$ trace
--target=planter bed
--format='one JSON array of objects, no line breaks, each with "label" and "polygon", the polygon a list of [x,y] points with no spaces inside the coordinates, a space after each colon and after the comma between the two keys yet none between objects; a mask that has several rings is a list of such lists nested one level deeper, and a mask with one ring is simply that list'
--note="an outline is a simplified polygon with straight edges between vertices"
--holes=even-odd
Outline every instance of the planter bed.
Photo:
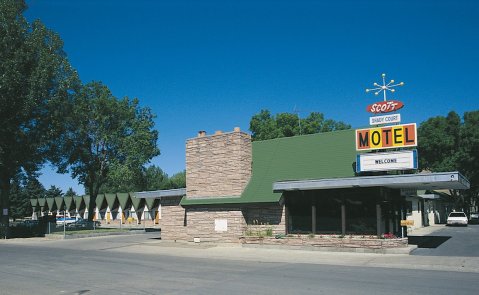
[{"label": "planter bed", "polygon": [[406,248],[408,245],[408,238],[388,238],[388,239],[372,237],[352,236],[338,237],[340,236],[323,236],[293,235],[295,236],[275,237],[265,237],[245,236],[240,238],[240,242],[243,244],[279,245],[296,246],[328,247],[343,248],[356,248],[377,249],[400,248]]}]

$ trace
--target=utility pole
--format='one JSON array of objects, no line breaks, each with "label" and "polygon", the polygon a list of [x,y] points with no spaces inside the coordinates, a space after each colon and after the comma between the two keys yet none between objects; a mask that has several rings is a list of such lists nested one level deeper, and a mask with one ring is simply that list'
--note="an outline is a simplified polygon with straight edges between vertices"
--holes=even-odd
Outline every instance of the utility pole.
[{"label": "utility pole", "polygon": [[299,131],[299,135],[302,135],[301,120],[300,115],[299,117],[299,113],[300,111],[296,108],[296,104],[293,109],[293,113],[297,113],[296,114],[298,118]]}]

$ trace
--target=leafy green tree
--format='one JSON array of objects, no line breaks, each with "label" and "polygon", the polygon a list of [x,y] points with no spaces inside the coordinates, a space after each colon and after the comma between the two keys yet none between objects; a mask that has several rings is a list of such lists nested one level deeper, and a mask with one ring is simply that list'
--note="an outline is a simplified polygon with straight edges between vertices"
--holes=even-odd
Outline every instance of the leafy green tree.
[{"label": "leafy green tree", "polygon": [[418,129],[418,143],[419,161],[421,169],[436,172],[459,171],[471,182],[471,188],[466,191],[451,190],[451,195],[455,196],[457,207],[468,211],[471,205],[475,205],[477,210],[479,190],[479,111],[466,112],[462,121],[458,114],[454,112],[450,112],[446,117],[441,116],[433,117],[422,123]]},{"label": "leafy green tree", "polygon": [[27,216],[32,216],[32,209],[30,199],[27,194],[24,186],[25,180],[24,176],[21,174],[17,174],[12,181],[11,185],[10,196],[10,216],[14,221],[18,218],[23,218]]},{"label": "leafy green tree", "polygon": [[45,197],[48,198],[62,197],[63,195],[63,193],[61,189],[53,185],[45,192]]},{"label": "leafy green tree", "polygon": [[250,122],[250,130],[252,133],[252,140],[264,140],[283,137],[288,137],[305,134],[311,134],[339,130],[350,129],[351,126],[341,121],[337,121],[330,119],[325,119],[323,113],[314,112],[310,113],[306,118],[301,119],[298,115],[290,113],[280,113],[274,116],[272,116],[269,110],[261,110],[260,113],[253,116]]},{"label": "leafy green tree", "polygon": [[[78,80],[76,73],[70,66],[63,50],[63,43],[59,36],[47,28],[39,21],[28,23],[23,15],[26,8],[25,0],[0,0],[0,133],[0,209],[9,209],[10,182],[20,170],[31,172],[37,171],[44,162],[47,149],[47,143],[51,139],[56,108],[62,105],[62,101],[68,97]],[[1,223],[8,228],[9,215],[3,215],[1,210]]]},{"label": "leafy green tree", "polygon": [[25,193],[29,199],[32,198],[45,198],[46,194],[46,191],[44,187],[38,180],[35,176],[30,176],[26,178],[26,183],[24,187]]},{"label": "leafy green tree", "polygon": [[170,188],[174,189],[179,188],[186,188],[186,171],[182,171],[173,175],[169,180],[170,184]]},{"label": "leafy green tree", "polygon": [[125,98],[120,100],[114,97],[108,88],[99,82],[91,82],[81,87],[80,91],[75,95],[70,106],[70,116],[64,119],[64,129],[56,142],[56,151],[50,160],[57,166],[60,173],[71,172],[72,178],[77,178],[83,184],[90,195],[89,212],[89,220],[92,220],[97,196],[101,188],[107,180],[111,167],[127,167],[133,170],[138,169],[159,153],[156,143],[158,135],[157,131],[153,130],[154,124],[154,116],[148,108],[141,108],[137,99],[132,100]]},{"label": "leafy green tree", "polygon": [[143,167],[130,167],[127,165],[121,164],[117,162],[113,162],[110,167],[107,177],[104,184],[101,187],[99,191],[101,193],[110,193],[127,192],[138,191],[142,190],[143,172]]},{"label": "leafy green tree", "polygon": [[250,131],[252,131],[252,140],[264,140],[271,139],[279,137],[282,137],[277,127],[276,120],[272,116],[269,110],[261,110],[259,114],[254,115],[250,121]]},{"label": "leafy green tree", "polygon": [[418,149],[420,152],[419,160],[421,169],[424,169],[436,172],[443,171],[454,171],[458,169],[459,165],[458,161],[460,157],[459,153],[460,141],[460,136],[461,120],[458,114],[454,112],[450,112],[446,117],[439,116],[431,118],[419,125],[418,132]]},{"label": "leafy green tree", "polygon": [[70,187],[64,195],[64,197],[75,197],[79,195]]},{"label": "leafy green tree", "polygon": [[459,162],[461,169],[460,171],[469,179],[471,185],[470,189],[464,192],[465,203],[471,207],[475,207],[474,210],[479,211],[479,110],[477,111],[466,112],[463,117],[464,119],[460,134],[461,142],[460,151],[461,157],[459,158]]},{"label": "leafy green tree", "polygon": [[99,192],[103,193],[112,193],[138,191],[148,191],[169,189],[186,187],[186,175],[185,171],[177,173],[170,178],[160,167],[153,165],[141,170],[133,172],[129,171],[124,171],[119,167],[112,167],[109,174],[106,182]]},{"label": "leafy green tree", "polygon": [[143,176],[143,181],[142,190],[145,191],[159,190],[164,189],[168,189],[169,187],[169,178],[167,174],[160,167],[153,165],[145,169]]}]

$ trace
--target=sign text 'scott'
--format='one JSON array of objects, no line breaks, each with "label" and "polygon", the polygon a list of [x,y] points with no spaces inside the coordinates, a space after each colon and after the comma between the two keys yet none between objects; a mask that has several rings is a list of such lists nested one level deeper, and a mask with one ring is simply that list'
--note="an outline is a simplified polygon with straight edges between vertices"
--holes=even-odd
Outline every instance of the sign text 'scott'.
[{"label": "sign text 'scott'", "polygon": [[356,130],[356,150],[361,151],[367,150],[412,147],[417,146],[417,139],[416,124],[414,123],[408,124],[375,128],[360,129]]}]

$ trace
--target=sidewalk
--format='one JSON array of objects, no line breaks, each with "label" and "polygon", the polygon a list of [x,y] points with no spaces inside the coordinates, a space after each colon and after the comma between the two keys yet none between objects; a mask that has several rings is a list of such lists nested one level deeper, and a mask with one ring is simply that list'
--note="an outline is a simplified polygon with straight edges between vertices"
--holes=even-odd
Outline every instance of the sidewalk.
[{"label": "sidewalk", "polygon": [[[479,273],[479,257],[424,256],[413,256],[405,254],[389,254],[315,251],[299,249],[278,248],[256,248],[244,247],[240,244],[193,243],[166,241],[156,238],[156,234],[147,234],[141,235],[100,237],[71,240],[46,240],[42,238],[10,240],[2,241],[11,244],[28,244],[33,247],[38,246],[52,248],[66,248],[78,251],[108,251],[133,255],[153,255],[214,260],[228,260],[247,261],[263,263],[290,263],[326,265],[374,267],[419,270],[466,272]],[[441,229],[442,225],[419,229],[413,232],[414,235],[427,235]]]},{"label": "sidewalk", "polygon": [[417,236],[425,236],[430,235],[437,231],[442,229],[446,227],[445,226],[444,224],[439,224],[435,225],[432,225],[415,229],[409,233],[408,234],[408,235]]},{"label": "sidewalk", "polygon": [[261,248],[245,248],[240,245],[222,244],[203,244],[177,243],[158,240],[109,250],[112,251],[133,254],[162,255],[206,259],[219,259],[230,260],[253,261],[267,263],[297,263],[327,265],[375,267],[406,269],[416,269],[440,271],[447,271],[470,272],[479,273],[479,257],[447,257],[425,256],[412,256],[405,254],[378,254],[364,253],[330,252],[300,250]]}]

